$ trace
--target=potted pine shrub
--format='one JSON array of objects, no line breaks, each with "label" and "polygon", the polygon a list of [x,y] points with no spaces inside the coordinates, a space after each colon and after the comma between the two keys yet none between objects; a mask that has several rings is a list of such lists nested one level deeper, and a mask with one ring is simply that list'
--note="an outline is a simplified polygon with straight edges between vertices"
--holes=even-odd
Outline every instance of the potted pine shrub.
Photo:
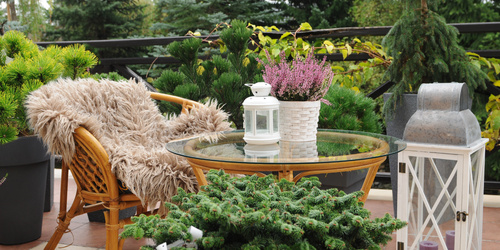
[{"label": "potted pine shrub", "polygon": [[[458,43],[458,30],[454,27],[447,24],[444,18],[429,8],[426,0],[419,1],[413,0],[407,0],[406,8],[403,14],[383,39],[382,44],[387,51],[388,56],[394,58],[384,75],[385,79],[395,83],[389,90],[390,94],[385,94],[384,98],[385,102],[383,110],[386,117],[387,135],[402,138],[405,126],[409,119],[416,110],[416,94],[421,84],[438,82],[440,83],[465,82],[469,88],[470,97],[478,87],[484,88],[487,75],[478,67],[471,62],[466,52]],[[396,212],[397,194],[397,156],[389,156],[394,205],[394,209]]]},{"label": "potted pine shrub", "polygon": [[316,177],[303,178],[296,184],[283,179],[278,182],[271,174],[266,177],[248,176],[233,179],[222,171],[211,170],[207,175],[210,184],[203,187],[199,193],[187,193],[180,188],[178,194],[172,198],[172,203],[166,203],[170,213],[163,219],[157,215],[133,217],[134,224],[126,225],[121,235],[122,238],[153,238],[154,245],[144,246],[140,249],[160,249],[156,246],[166,243],[170,249],[237,249],[379,249],[389,241],[393,232],[404,227],[406,223],[387,214],[382,218],[370,219],[370,213],[358,199],[364,194],[360,191],[349,194],[334,189],[322,190],[318,188],[321,184]]},{"label": "potted pine shrub", "polygon": [[50,155],[47,154],[47,149],[39,139],[33,135],[28,126],[23,104],[26,96],[44,84],[61,76],[74,78],[85,76],[88,68],[98,63],[96,57],[81,46],[72,46],[64,48],[56,47],[50,47],[42,51],[30,40],[25,37],[23,33],[16,31],[7,31],[0,39],[0,172],[7,172],[9,176],[7,180],[0,189],[0,244],[19,244],[37,239],[41,234],[42,219],[45,202],[45,191],[48,180],[52,181],[53,177],[48,176]]},{"label": "potted pine shrub", "polygon": [[[318,126],[321,129],[334,129],[360,131],[375,133],[382,133],[382,117],[375,111],[376,107],[376,101],[367,97],[361,93],[334,83],[329,89],[321,105]],[[341,173],[333,173],[316,175],[322,183],[322,188],[337,188],[348,193],[361,189],[367,173],[367,169],[363,169]],[[318,151],[324,150],[319,143]]]}]

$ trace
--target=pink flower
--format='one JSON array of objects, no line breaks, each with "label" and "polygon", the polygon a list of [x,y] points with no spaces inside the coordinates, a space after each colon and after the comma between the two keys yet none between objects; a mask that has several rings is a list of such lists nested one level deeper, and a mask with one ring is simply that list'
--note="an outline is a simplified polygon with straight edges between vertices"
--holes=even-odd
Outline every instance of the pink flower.
[{"label": "pink flower", "polygon": [[286,62],[286,57],[283,51],[280,54],[280,62],[278,63],[270,56],[268,51],[266,51],[267,62],[258,59],[259,62],[264,65],[263,74],[263,80],[271,85],[271,92],[277,99],[285,101],[316,101],[322,99],[330,87],[334,75],[330,67],[326,64],[326,56],[321,62],[314,57],[313,50],[305,58],[297,57],[290,63]]}]

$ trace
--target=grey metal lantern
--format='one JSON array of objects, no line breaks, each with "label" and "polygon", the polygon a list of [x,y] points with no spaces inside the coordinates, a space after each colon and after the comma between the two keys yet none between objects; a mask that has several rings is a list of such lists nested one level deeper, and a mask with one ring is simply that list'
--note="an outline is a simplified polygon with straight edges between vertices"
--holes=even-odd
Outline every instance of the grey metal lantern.
[{"label": "grey metal lantern", "polygon": [[417,98],[417,110],[407,123],[403,137],[407,144],[407,149],[398,154],[399,167],[398,180],[397,217],[408,222],[408,226],[397,232],[398,249],[418,249],[430,245],[437,246],[441,249],[459,249],[481,249],[484,176],[484,163],[485,143],[489,140],[481,138],[481,132],[479,124],[473,113],[469,110],[470,102],[467,86],[463,83],[436,83],[421,85]]},{"label": "grey metal lantern", "polygon": [[244,113],[244,128],[245,132],[243,138],[247,144],[272,144],[278,142],[280,138],[278,127],[279,111],[279,101],[274,97],[269,95],[271,90],[270,84],[263,82],[259,82],[254,84],[247,84],[251,89],[254,96],[246,98],[243,103]]}]

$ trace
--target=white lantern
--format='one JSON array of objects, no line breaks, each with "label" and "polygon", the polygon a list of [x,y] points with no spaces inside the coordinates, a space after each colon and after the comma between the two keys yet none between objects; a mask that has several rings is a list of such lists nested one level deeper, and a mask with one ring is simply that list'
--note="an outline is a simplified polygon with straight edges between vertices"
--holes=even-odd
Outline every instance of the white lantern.
[{"label": "white lantern", "polygon": [[244,125],[245,133],[243,139],[249,144],[272,144],[278,142],[280,139],[278,127],[279,107],[279,102],[276,98],[269,95],[271,88],[270,84],[262,82],[259,82],[254,84],[246,84],[251,87],[251,89],[254,96],[246,98],[243,103],[244,113]]},{"label": "white lantern", "polygon": [[481,139],[481,130],[475,117],[468,108],[470,103],[466,84],[461,83],[421,84],[418,95],[417,112],[411,117],[406,126],[403,138],[407,144],[407,148],[398,154],[399,167],[398,180],[398,218],[408,222],[408,226],[398,231],[397,235],[398,249],[458,249],[477,250],[481,249],[482,236],[482,223],[484,179],[484,157],[486,139]]},{"label": "white lantern", "polygon": [[265,162],[274,162],[279,156],[280,150],[280,146],[276,143],[272,143],[274,144],[258,145],[252,144],[248,144],[244,146],[245,157],[245,161],[254,162],[264,161]]}]

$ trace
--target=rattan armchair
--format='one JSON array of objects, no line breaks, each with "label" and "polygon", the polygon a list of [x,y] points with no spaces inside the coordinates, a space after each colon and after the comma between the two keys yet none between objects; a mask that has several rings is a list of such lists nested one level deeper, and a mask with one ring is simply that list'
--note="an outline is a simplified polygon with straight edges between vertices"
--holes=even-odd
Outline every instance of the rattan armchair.
[{"label": "rattan armchair", "polygon": [[[105,216],[106,226],[106,249],[121,249],[124,241],[119,239],[119,230],[126,224],[131,223],[130,219],[119,220],[119,211],[130,207],[137,206],[137,214],[148,213],[154,213],[154,211],[147,211],[147,206],[143,207],[141,201],[136,195],[122,191],[117,179],[111,170],[108,155],[98,140],[85,128],[80,127],[75,130],[73,135],[76,147],[75,153],[70,163],[63,160],[62,167],[61,184],[60,211],[58,217],[58,226],[44,249],[55,249],[61,238],[67,230],[72,219],[76,216],[106,208]],[[185,113],[201,104],[197,102],[174,96],[158,93],[151,93],[152,99],[167,101],[177,103],[182,105],[182,112]],[[77,185],[77,192],[71,207],[67,211],[68,170],[70,170]]]}]

